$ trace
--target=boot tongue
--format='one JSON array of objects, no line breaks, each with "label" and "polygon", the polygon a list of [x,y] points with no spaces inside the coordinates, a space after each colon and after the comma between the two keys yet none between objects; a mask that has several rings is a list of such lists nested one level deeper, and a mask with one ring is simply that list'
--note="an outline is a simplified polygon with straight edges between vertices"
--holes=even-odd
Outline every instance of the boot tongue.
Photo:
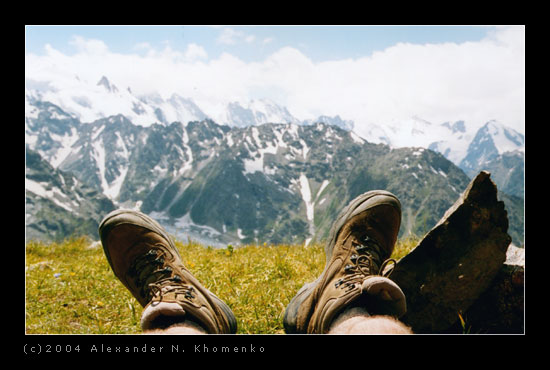
[{"label": "boot tongue", "polygon": [[354,245],[355,249],[357,258],[356,260],[358,264],[364,263],[367,259],[368,261],[367,266],[368,270],[368,274],[381,274],[384,272],[379,270],[383,264],[383,260],[387,257],[383,249],[383,248],[377,240],[367,235],[364,235],[360,237],[355,239]]}]

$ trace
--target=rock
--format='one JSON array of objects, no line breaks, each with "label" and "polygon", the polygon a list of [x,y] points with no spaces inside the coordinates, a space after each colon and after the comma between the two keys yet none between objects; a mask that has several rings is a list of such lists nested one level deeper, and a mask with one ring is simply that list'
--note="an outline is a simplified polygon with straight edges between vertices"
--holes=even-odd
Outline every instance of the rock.
[{"label": "rock", "polygon": [[525,264],[525,250],[526,249],[517,247],[512,244],[511,244],[508,249],[506,255],[506,261],[505,263],[509,265],[513,265],[524,266]]},{"label": "rock", "polygon": [[524,287],[523,283],[524,269],[522,266],[503,265],[503,267],[498,273],[490,286],[463,315],[467,325],[467,329],[469,333],[492,334],[520,334],[524,333]]},{"label": "rock", "polygon": [[[414,249],[397,263],[390,278],[400,286],[407,298],[407,313],[400,319],[412,328],[415,333],[440,333],[452,327],[459,319],[459,314],[465,313],[483,293],[487,291],[501,270],[506,259],[506,253],[512,238],[507,234],[508,218],[503,202],[497,199],[497,189],[488,172],[482,171],[468,186],[465,191],[432,230],[430,230]],[[488,310],[495,309],[488,306]]]},{"label": "rock", "polygon": [[[524,298],[524,268],[525,264],[524,253],[524,249],[510,245],[507,252],[507,259],[488,288],[463,315],[466,322],[468,332],[473,333],[506,334],[521,334],[525,332]],[[457,328],[456,325],[448,331],[451,332],[460,332],[464,328]]]}]

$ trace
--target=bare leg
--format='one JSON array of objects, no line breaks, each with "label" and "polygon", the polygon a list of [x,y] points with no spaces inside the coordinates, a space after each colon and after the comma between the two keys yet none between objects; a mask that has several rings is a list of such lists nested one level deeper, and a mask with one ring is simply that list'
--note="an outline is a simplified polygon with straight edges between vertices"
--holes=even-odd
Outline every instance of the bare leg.
[{"label": "bare leg", "polygon": [[205,328],[191,318],[185,316],[185,311],[178,305],[167,302],[163,302],[155,305],[148,305],[143,311],[141,319],[141,326],[144,334],[207,334]]},{"label": "bare leg", "polygon": [[390,316],[372,316],[364,309],[359,307],[355,307],[346,310],[334,321],[328,334],[413,334],[411,329],[401,322]]},{"label": "bare leg", "polygon": [[177,323],[164,329],[156,329],[148,330],[144,331],[144,334],[186,334],[190,335],[201,334],[207,334],[205,330],[200,326],[194,323],[190,322],[185,322],[181,323]]}]

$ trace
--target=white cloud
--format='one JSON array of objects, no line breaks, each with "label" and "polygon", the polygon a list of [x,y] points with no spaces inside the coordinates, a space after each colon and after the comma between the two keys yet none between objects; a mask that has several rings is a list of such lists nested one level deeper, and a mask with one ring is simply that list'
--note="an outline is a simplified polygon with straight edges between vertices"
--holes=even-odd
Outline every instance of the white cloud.
[{"label": "white cloud", "polygon": [[217,40],[219,43],[229,45],[233,45],[237,43],[237,40],[243,37],[244,33],[239,31],[237,31],[231,28],[225,28],[221,31],[220,35]]},{"label": "white cloud", "polygon": [[102,55],[108,52],[108,48],[106,44],[101,40],[89,39],[85,39],[80,36],[73,36],[69,42],[69,44],[75,47],[79,52],[87,54],[98,55]]},{"label": "white cloud", "polygon": [[187,60],[207,59],[208,58],[208,54],[207,53],[203,47],[193,43],[192,43],[188,45],[184,54],[184,55]]},{"label": "white cloud", "polygon": [[152,49],[152,47],[150,43],[146,42],[142,42],[137,44],[132,48],[135,50],[143,50],[147,51]]},{"label": "white cloud", "polygon": [[[362,123],[379,123],[418,116],[435,123],[463,119],[478,126],[493,118],[524,133],[525,122],[525,35],[523,26],[500,29],[479,42],[432,44],[421,45],[401,43],[367,57],[323,62],[314,62],[300,51],[290,47],[282,48],[260,62],[246,62],[226,52],[215,59],[210,59],[202,46],[190,43],[183,52],[174,50],[168,44],[161,50],[155,50],[149,45],[140,45],[141,54],[119,54],[110,52],[104,42],[76,37],[70,42],[77,47],[77,54],[66,55],[47,45],[45,56],[28,55],[26,59],[26,75],[36,81],[69,80],[77,76],[95,82],[104,74],[120,88],[130,87],[136,94],[157,91],[166,96],[174,92],[194,99],[203,110],[217,112],[229,102],[269,97],[288,108],[291,113],[301,119],[312,118],[320,114],[335,115],[354,120],[360,133]],[[224,27],[217,41],[227,44],[246,41],[247,33]],[[273,96],[254,96],[259,91],[265,94],[272,92]]]},{"label": "white cloud", "polygon": [[244,31],[232,29],[227,27],[222,29],[220,34],[217,40],[218,43],[228,45],[235,45],[239,43],[244,42],[250,44],[256,40],[256,36],[244,32]]}]

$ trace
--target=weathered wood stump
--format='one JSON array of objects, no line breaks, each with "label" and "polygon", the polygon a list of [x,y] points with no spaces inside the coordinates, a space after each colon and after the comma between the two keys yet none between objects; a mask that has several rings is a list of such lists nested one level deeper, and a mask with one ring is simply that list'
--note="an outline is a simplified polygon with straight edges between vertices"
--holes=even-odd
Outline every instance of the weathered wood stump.
[{"label": "weathered wood stump", "polygon": [[[397,263],[390,278],[400,286],[407,298],[407,312],[401,320],[412,327],[414,333],[444,333],[459,321],[459,314],[464,315],[485,292],[489,292],[499,273],[503,274],[503,268],[511,238],[507,233],[508,227],[507,213],[502,202],[497,199],[497,189],[488,172],[483,171],[471,182],[464,192],[433,229],[429,231],[414,249]],[[480,310],[496,314],[498,310],[494,300],[488,299]],[[468,313],[470,319],[474,320],[475,310]]]}]

